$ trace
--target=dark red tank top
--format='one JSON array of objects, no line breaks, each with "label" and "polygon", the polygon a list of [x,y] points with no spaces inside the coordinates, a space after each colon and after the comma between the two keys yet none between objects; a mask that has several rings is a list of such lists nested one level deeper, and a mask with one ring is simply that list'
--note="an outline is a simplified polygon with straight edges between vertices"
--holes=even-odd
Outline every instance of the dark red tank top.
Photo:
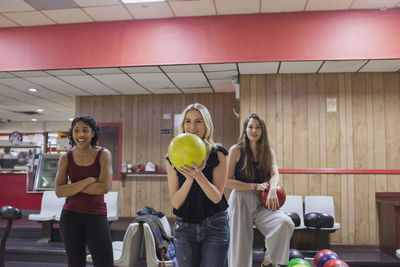
[{"label": "dark red tank top", "polygon": [[[83,193],[78,193],[78,194],[68,197],[64,205],[64,209],[76,212],[92,214],[107,214],[106,205],[104,201],[104,194],[96,195],[89,194]],[[100,148],[96,156],[94,163],[89,166],[81,166],[76,164],[73,158],[72,150],[67,152],[68,162],[68,175],[72,183],[77,182],[85,178],[90,177],[99,177],[101,167],[100,164],[100,157],[102,152],[105,148]]]}]

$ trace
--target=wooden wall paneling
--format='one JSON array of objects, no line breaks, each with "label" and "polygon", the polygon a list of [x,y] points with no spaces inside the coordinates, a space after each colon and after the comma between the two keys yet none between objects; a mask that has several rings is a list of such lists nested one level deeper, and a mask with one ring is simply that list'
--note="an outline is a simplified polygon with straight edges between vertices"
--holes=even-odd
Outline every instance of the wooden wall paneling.
[{"label": "wooden wall paneling", "polygon": [[[385,126],[385,109],[383,79],[383,73],[372,73],[372,90],[373,112],[373,128],[374,155],[374,160],[375,168],[380,169],[386,169],[386,140],[385,135],[386,131]],[[387,192],[387,175],[376,175],[376,192]]]},{"label": "wooden wall paneling", "polygon": [[[339,86],[338,82],[339,74],[325,74],[325,88],[326,98],[336,98],[337,110],[336,112],[326,112],[326,135],[327,149],[326,154],[327,164],[328,168],[340,168],[340,142],[339,119],[340,106],[341,104],[339,101]],[[327,195],[334,196],[335,210],[335,216],[339,222],[341,219],[341,201],[340,194],[341,184],[340,175],[330,175],[327,180]],[[332,242],[338,242],[341,234],[339,230],[334,233],[331,238]]]},{"label": "wooden wall paneling", "polygon": [[228,110],[229,108],[224,106],[223,104],[224,102],[224,98],[222,94],[216,94],[215,96],[214,94],[215,102],[220,104],[215,104],[213,109],[214,111],[214,115],[213,113],[212,117],[214,128],[214,135],[213,137],[215,142],[220,143],[222,143],[225,147],[226,145],[227,144],[223,144],[224,136],[224,113],[227,112],[232,112],[232,110]]},{"label": "wooden wall paneling", "polygon": [[[371,73],[365,73],[366,97],[366,114],[367,120],[366,124],[367,130],[367,165],[369,169],[375,169],[374,139],[373,116],[373,106],[372,83],[372,77]],[[370,211],[376,210],[376,205],[375,194],[376,190],[375,183],[376,178],[375,175],[368,175],[368,198],[369,216],[368,220],[369,226],[369,244],[373,244],[377,243],[378,237],[376,229],[377,217],[375,213]]]},{"label": "wooden wall paneling", "polygon": [[[275,76],[276,82],[275,81],[276,103],[276,154],[278,167],[281,168],[284,166],[283,163],[283,105],[282,100],[283,102],[282,92],[283,94],[282,85],[282,75],[277,75]],[[283,177],[282,177],[280,182],[283,186],[284,185],[283,181]]]},{"label": "wooden wall paneling", "polygon": [[[320,105],[318,91],[318,75],[314,74],[305,76],[307,77],[307,116],[308,148],[308,163],[307,168],[320,168],[320,152],[319,129],[320,128],[319,121],[319,109]],[[317,174],[310,174],[308,178],[308,195],[318,195],[320,191],[321,183],[321,175]]]},{"label": "wooden wall paneling", "polygon": [[[132,104],[133,96],[124,96],[124,101],[123,99],[121,108],[123,116],[121,120],[123,124],[122,127],[123,141],[122,150],[123,160],[127,164],[132,162],[132,156],[131,149],[133,139],[131,135],[133,126],[132,121],[133,112],[132,111]],[[126,178],[124,183],[124,187],[120,188],[119,199],[119,204],[120,202],[119,208],[120,210],[119,215],[128,217],[131,216],[131,208],[132,199],[135,196],[132,194],[131,187],[132,179]]]},{"label": "wooden wall paneling", "polygon": [[249,94],[250,86],[250,75],[241,75],[240,80],[240,126],[242,126],[245,119],[250,113],[250,98]]},{"label": "wooden wall paneling", "polygon": [[[146,144],[146,155],[145,159],[141,163],[142,169],[144,169],[148,159],[153,159],[152,148],[154,144],[154,138],[155,134],[154,125],[156,118],[152,116],[154,115],[153,112],[155,105],[154,100],[154,96],[148,94],[146,97],[147,102],[146,104],[147,122],[142,125],[147,126],[147,135],[145,140]],[[145,193],[145,201],[147,206],[154,208],[157,204],[157,200],[153,196],[152,191],[153,179],[146,179]]]},{"label": "wooden wall paneling", "polygon": [[[130,159],[132,164],[136,167],[136,163],[138,162],[136,153],[137,149],[138,125],[138,96],[131,96],[131,101],[130,106],[126,105],[126,110],[132,114],[131,118],[126,122],[131,124],[128,126],[129,132],[127,133],[127,137],[132,139],[131,145],[126,148],[130,149]],[[130,209],[130,216],[136,216],[136,202],[137,196],[136,198],[137,184],[138,184],[137,179],[129,179],[130,189],[131,198]]]},{"label": "wooden wall paneling", "polygon": [[[161,126],[163,118],[162,107],[161,102],[162,104],[161,95],[152,96],[153,101],[152,106],[152,120],[153,122],[152,129],[153,135],[152,133],[151,148],[151,156],[152,162],[158,166],[160,165],[162,156],[161,153]],[[161,210],[161,193],[167,193],[163,190],[161,190],[161,180],[158,176],[157,179],[149,179],[151,186],[151,193],[150,191],[151,201],[154,209]]]},{"label": "wooden wall paneling", "polygon": [[257,81],[258,83],[257,77],[260,75],[250,75],[250,89],[248,93],[249,93],[249,113],[248,115],[252,113],[256,113],[257,111]]},{"label": "wooden wall paneling", "polygon": [[[346,106],[346,156],[347,168],[351,169],[354,168],[353,153],[353,128],[352,97],[352,74],[344,74],[345,78]],[[354,186],[355,176],[353,175],[348,175],[347,177],[348,211],[347,209],[348,223],[348,243],[353,244],[355,243],[355,229],[356,225],[355,220],[355,184]]]},{"label": "wooden wall paneling", "polygon": [[104,96],[103,103],[102,122],[113,122],[114,114],[113,116],[114,111],[113,107],[114,103],[113,100],[113,96]]},{"label": "wooden wall paneling", "polygon": [[[138,108],[137,113],[137,125],[136,123],[137,131],[136,148],[137,162],[143,165],[148,157],[147,152],[147,143],[146,141],[149,136],[148,131],[147,125],[149,120],[148,115],[147,105],[148,107],[147,99],[148,101],[148,96],[139,95],[137,101]],[[145,205],[149,205],[146,201],[147,187],[146,189],[147,181],[146,177],[137,177],[136,180],[136,205],[135,212],[142,209]]]},{"label": "wooden wall paneling", "polygon": [[[292,79],[292,75],[283,75],[282,87],[283,115],[283,168],[294,168],[293,159],[293,104]],[[287,194],[295,194],[294,181],[294,176],[291,174],[285,174],[284,181],[283,185]]]},{"label": "wooden wall paneling", "polygon": [[78,97],[80,96],[76,97],[75,98],[75,115],[76,117],[79,113],[80,115],[80,111],[81,101],[82,97]]},{"label": "wooden wall paneling", "polygon": [[220,141],[225,143],[221,144],[228,150],[232,145],[236,143],[236,141],[239,136],[239,135],[235,130],[235,123],[231,123],[236,121],[237,119],[233,111],[235,102],[234,99],[234,95],[228,94],[223,94],[223,104],[224,108],[223,117],[223,139]]},{"label": "wooden wall paneling", "polygon": [[88,99],[90,100],[89,103],[89,111],[88,115],[89,114],[93,117],[95,114],[95,98],[91,97]]},{"label": "wooden wall paneling", "polygon": [[77,113],[77,117],[78,116],[86,114],[90,114],[90,101],[91,97],[87,96],[84,96],[80,97],[80,104],[79,113]]},{"label": "wooden wall paneling", "polygon": [[[256,86],[254,91],[254,97],[252,94],[252,98],[251,103],[255,104],[255,109],[253,112],[257,113],[259,115],[263,118],[266,123],[267,121],[268,116],[267,118],[266,102],[268,101],[267,88],[266,80],[268,77],[268,75],[256,75]],[[268,123],[267,126],[268,128]]]},{"label": "wooden wall paneling", "polygon": [[262,91],[257,93],[257,99],[260,98],[260,103],[259,105],[261,110],[265,112],[265,115],[262,116],[266,122],[266,126],[270,145],[273,150],[277,153],[277,121],[276,123],[277,118],[276,87],[276,80],[275,75],[266,75],[265,80],[264,96],[262,95]]},{"label": "wooden wall paneling", "polygon": [[[347,169],[347,157],[346,150],[347,152],[346,133],[346,97],[345,74],[339,74],[338,79],[338,83],[339,95],[338,99],[339,107],[339,120],[340,142],[340,168]],[[341,225],[341,232],[340,243],[347,243],[348,241],[349,228],[348,227],[349,222],[348,213],[348,175],[340,175],[340,196],[341,202],[340,207],[341,213],[341,217],[340,221]]]},{"label": "wooden wall paneling", "polygon": [[[367,121],[366,114],[366,96],[365,73],[352,74],[353,112],[353,121],[354,135],[353,139],[354,161],[354,167],[360,169],[367,168],[367,129],[366,125]],[[356,238],[356,243],[361,244],[368,244],[369,240],[368,227],[368,175],[357,175],[355,182],[355,206]]]},{"label": "wooden wall paneling", "polygon": [[[293,139],[293,168],[303,168],[304,166],[308,166],[308,121],[307,94],[307,90],[306,75],[302,74],[294,74],[292,77],[292,85],[293,121],[292,131]],[[306,195],[308,192],[308,177],[307,173],[302,175],[297,175],[294,180],[294,187],[296,195]]]},{"label": "wooden wall paneling", "polygon": [[97,122],[102,122],[103,120],[102,116],[103,102],[104,97],[102,96],[93,96],[95,104],[94,114],[93,112],[94,117]]},{"label": "wooden wall paneling", "polygon": [[[174,132],[174,110],[175,100],[177,95],[167,95],[163,96],[161,105],[163,114],[171,114],[171,119],[167,120],[168,119],[162,120],[161,127],[163,129],[172,129]],[[167,177],[161,177],[161,188],[162,188],[161,192],[160,201],[161,206],[160,210],[164,212],[166,216],[172,216],[172,207],[170,203],[170,200],[168,188]],[[161,152],[164,152],[162,156],[162,160],[161,161],[160,166],[165,166],[164,161],[168,150],[168,146],[170,142],[174,136],[173,132],[172,134],[163,134],[161,137]]]},{"label": "wooden wall paneling", "polygon": [[[400,144],[399,139],[400,127],[398,121],[399,116],[400,112],[400,104],[399,93],[400,95],[399,73],[384,73],[385,100],[386,108],[385,112],[386,124],[386,145],[387,163],[387,167],[390,169],[399,168],[400,156]],[[388,177],[388,188],[393,192],[400,192],[400,175],[392,175]]]},{"label": "wooden wall paneling", "polygon": [[[326,128],[326,106],[325,83],[325,75],[323,74],[318,76],[318,80],[319,88],[318,92],[319,94],[319,123],[320,127],[319,130],[320,140],[319,138],[320,144],[320,168],[327,168],[327,157],[326,153],[327,149]],[[327,175],[322,173],[320,184],[321,186],[319,194],[322,195],[327,195]]]}]

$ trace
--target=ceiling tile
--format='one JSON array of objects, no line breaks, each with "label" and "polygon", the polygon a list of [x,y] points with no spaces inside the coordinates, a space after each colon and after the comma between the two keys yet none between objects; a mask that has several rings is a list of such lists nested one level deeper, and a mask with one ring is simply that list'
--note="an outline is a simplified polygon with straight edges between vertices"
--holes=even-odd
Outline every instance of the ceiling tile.
[{"label": "ceiling tile", "polygon": [[265,13],[274,12],[292,12],[303,11],[306,3],[306,0],[262,0],[261,3],[261,12]]},{"label": "ceiling tile", "polygon": [[40,12],[38,11],[29,11],[25,12],[16,12],[4,13],[2,14],[17,23],[23,26],[29,26],[44,25],[55,24],[54,22]]},{"label": "ceiling tile", "polygon": [[357,72],[366,62],[366,60],[356,60],[352,61],[327,61],[324,63],[319,71],[319,73],[330,73],[351,72]]},{"label": "ceiling tile", "polygon": [[78,76],[58,76],[59,79],[63,80],[76,87],[84,90],[94,95],[115,95],[120,94],[120,93],[106,86],[94,78],[88,75],[80,75]]},{"label": "ceiling tile", "polygon": [[204,1],[205,0],[201,1],[177,1],[171,2],[170,0],[169,4],[177,17],[199,16],[203,16],[216,15],[216,11],[214,7],[214,4],[212,0],[208,0]]},{"label": "ceiling tile", "polygon": [[121,68],[124,72],[129,73],[160,73],[162,72],[160,68],[156,66],[145,66],[143,67],[125,67]]},{"label": "ceiling tile", "polygon": [[85,72],[89,74],[95,75],[96,74],[123,74],[123,70],[122,72],[119,68],[95,68],[91,69],[81,69]]},{"label": "ceiling tile", "polygon": [[298,61],[294,62],[281,62],[280,68],[279,69],[279,73],[316,73],[323,62],[324,61]]},{"label": "ceiling tile", "polygon": [[349,9],[353,0],[333,0],[335,1],[329,0],[309,0],[307,5],[306,7],[306,11],[325,10],[344,10]]},{"label": "ceiling tile", "polygon": [[352,5],[351,9],[387,9],[396,7],[396,6],[399,2],[399,0],[355,0],[353,4]]},{"label": "ceiling tile", "polygon": [[85,73],[80,70],[76,69],[64,69],[62,70],[49,70],[45,72],[47,73],[56,76],[63,76],[80,75],[85,75]]},{"label": "ceiling tile", "polygon": [[202,88],[182,88],[181,90],[185,93],[212,93],[215,92],[211,89],[213,88],[208,87],[204,87]]},{"label": "ceiling tile", "polygon": [[72,9],[65,9],[47,10],[41,11],[45,14],[58,23],[75,23],[90,22],[94,20],[89,17],[89,16],[80,9],[79,8],[76,8]]},{"label": "ceiling tile", "polygon": [[210,80],[212,87],[215,91],[216,92],[235,92],[235,88],[233,84],[232,83],[231,79],[222,79],[218,80]]},{"label": "ceiling tile", "polygon": [[219,63],[215,64],[201,64],[202,67],[204,71],[208,72],[209,71],[224,71],[237,70],[237,68],[236,63]]},{"label": "ceiling tile", "polygon": [[150,89],[150,91],[154,94],[178,94],[183,93],[180,90],[175,88],[176,89],[171,88],[169,89]]},{"label": "ceiling tile", "polygon": [[163,71],[167,73],[174,72],[200,72],[202,71],[199,65],[170,65],[166,66],[160,66]]},{"label": "ceiling tile", "polygon": [[0,26],[1,28],[6,27],[14,27],[19,25],[17,24],[16,23],[1,15],[0,16]]},{"label": "ceiling tile", "polygon": [[74,0],[75,3],[81,7],[99,6],[115,5],[119,5],[121,4],[119,0]]},{"label": "ceiling tile", "polygon": [[189,73],[191,72],[187,72],[185,73],[169,73],[167,74],[174,83],[180,88],[188,88],[203,87],[207,87],[210,85],[209,84],[206,78],[203,73],[199,72]]},{"label": "ceiling tile", "polygon": [[259,13],[260,10],[259,1],[260,0],[245,0],[247,1],[239,0],[215,0],[218,15],[227,14],[240,14]]},{"label": "ceiling tile", "polygon": [[35,10],[32,6],[28,5],[25,1],[21,0],[1,0],[0,3],[0,12],[9,12],[28,11],[33,11]]},{"label": "ceiling tile", "polygon": [[25,2],[26,2],[37,10],[47,10],[62,9],[77,8],[77,6],[74,2],[73,0],[59,0],[55,1],[43,0],[25,0]]},{"label": "ceiling tile", "polygon": [[212,80],[219,79],[232,79],[232,77],[237,76],[238,76],[238,71],[234,70],[230,71],[224,71],[210,72],[206,72],[206,75],[208,79],[214,79]]},{"label": "ceiling tile", "polygon": [[16,76],[10,73],[4,72],[0,72],[0,78],[15,78]]},{"label": "ceiling tile", "polygon": [[16,76],[21,77],[43,77],[50,76],[49,74],[43,71],[17,71],[13,72],[8,72]]},{"label": "ceiling tile", "polygon": [[126,9],[122,6],[103,6],[99,7],[89,7],[83,8],[85,12],[87,12],[91,17],[97,21],[103,21],[124,20],[128,20],[132,19],[132,17]]},{"label": "ceiling tile", "polygon": [[129,74],[134,80],[142,86],[148,89],[172,89],[177,87],[168,79],[168,77],[163,73],[139,73],[135,74]]},{"label": "ceiling tile", "polygon": [[167,18],[172,17],[174,16],[169,7],[165,2],[154,2],[156,3],[152,3],[130,4],[126,4],[126,6],[131,13],[134,17],[136,19],[141,19],[162,18]]},{"label": "ceiling tile", "polygon": [[88,92],[84,91],[73,86],[55,77],[32,77],[30,78],[25,78],[25,79],[30,81],[41,86],[64,95],[71,96],[75,96],[90,95]]},{"label": "ceiling tile", "polygon": [[393,72],[400,71],[400,59],[395,59],[397,60],[372,60],[367,63],[360,71],[361,72]]},{"label": "ceiling tile", "polygon": [[277,73],[279,62],[256,62],[254,63],[239,63],[239,70],[240,74],[266,74]]},{"label": "ceiling tile", "polygon": [[149,94],[149,92],[136,83],[126,74],[107,74],[105,75],[94,75],[94,77],[109,87],[110,87],[114,89],[123,94]]}]

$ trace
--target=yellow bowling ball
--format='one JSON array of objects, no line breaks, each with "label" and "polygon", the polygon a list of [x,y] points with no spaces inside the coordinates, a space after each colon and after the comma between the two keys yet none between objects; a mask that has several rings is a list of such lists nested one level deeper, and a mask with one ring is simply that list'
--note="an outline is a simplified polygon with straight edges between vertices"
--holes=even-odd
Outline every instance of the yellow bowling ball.
[{"label": "yellow bowling ball", "polygon": [[199,166],[201,166],[206,156],[206,147],[204,143],[201,138],[196,135],[189,133],[184,133],[178,135],[172,139],[168,147],[168,156],[173,166],[178,170],[185,165],[192,167],[192,162]]}]

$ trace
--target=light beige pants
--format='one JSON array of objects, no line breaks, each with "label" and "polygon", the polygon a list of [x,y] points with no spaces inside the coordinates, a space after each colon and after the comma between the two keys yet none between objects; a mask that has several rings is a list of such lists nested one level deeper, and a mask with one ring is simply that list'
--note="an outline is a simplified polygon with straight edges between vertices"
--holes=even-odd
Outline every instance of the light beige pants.
[{"label": "light beige pants", "polygon": [[261,205],[259,198],[260,191],[241,191],[233,190],[230,195],[228,203],[229,205],[228,212],[230,228],[230,240],[228,256],[228,267],[251,267],[252,265],[253,224],[265,237],[265,243],[266,251],[264,257],[265,260],[276,264],[287,265],[289,257],[290,239],[294,229],[294,225],[290,217],[289,217],[279,210],[275,211],[270,211]]}]

